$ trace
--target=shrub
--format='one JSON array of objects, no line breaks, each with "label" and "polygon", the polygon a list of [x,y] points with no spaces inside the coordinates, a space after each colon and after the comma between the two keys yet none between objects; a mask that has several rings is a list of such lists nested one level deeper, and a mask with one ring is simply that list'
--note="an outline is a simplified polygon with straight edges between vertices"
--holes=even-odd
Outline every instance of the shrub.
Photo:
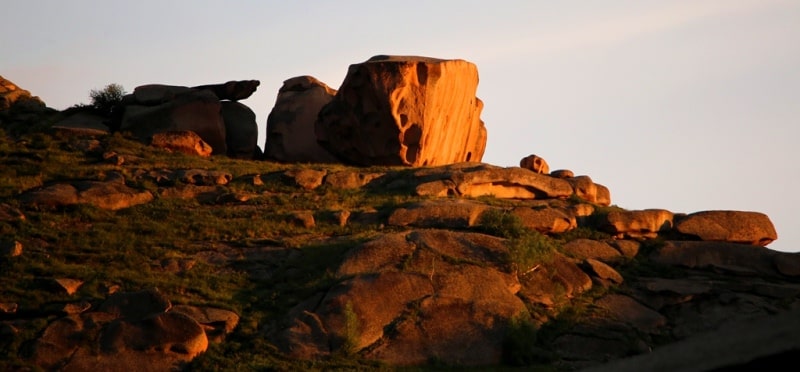
[{"label": "shrub", "polygon": [[511,264],[517,269],[519,273],[526,273],[538,265],[550,262],[554,254],[558,248],[557,242],[550,238],[534,230],[528,230],[525,234],[518,238],[510,240],[509,246],[509,259]]},{"label": "shrub", "polygon": [[479,229],[490,234],[506,238],[508,242],[509,255],[508,260],[512,267],[522,273],[526,272],[539,264],[548,263],[558,248],[558,242],[532,229],[526,228],[518,216],[499,209],[491,209],[482,214],[479,221]]},{"label": "shrub", "polygon": [[481,214],[478,225],[479,229],[489,234],[506,238],[511,239],[519,238],[525,234],[528,229],[523,225],[522,221],[519,217],[504,210],[498,209],[489,209]]},{"label": "shrub", "polygon": [[101,90],[94,89],[90,91],[89,95],[91,99],[91,106],[106,115],[111,115],[115,106],[120,103],[123,97],[126,93],[122,85],[112,83],[107,85]]}]

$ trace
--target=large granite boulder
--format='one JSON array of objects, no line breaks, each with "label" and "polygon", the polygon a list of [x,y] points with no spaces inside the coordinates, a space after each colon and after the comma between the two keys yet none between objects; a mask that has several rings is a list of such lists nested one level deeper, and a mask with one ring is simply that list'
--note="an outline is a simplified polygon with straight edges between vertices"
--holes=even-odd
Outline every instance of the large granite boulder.
[{"label": "large granite boulder", "polygon": [[237,101],[245,99],[251,96],[257,89],[260,84],[260,80],[245,80],[241,81],[230,81],[220,84],[213,84],[196,86],[191,89],[202,90],[207,90],[212,92],[221,100]]},{"label": "large granite boulder", "polygon": [[656,238],[660,232],[666,232],[672,230],[674,214],[668,210],[660,209],[647,209],[643,210],[614,210],[601,217],[599,228],[604,231],[619,237],[648,238]]},{"label": "large granite boulder", "polygon": [[279,91],[276,102],[267,119],[267,136],[264,153],[266,159],[284,162],[338,163],[338,160],[318,143],[315,132],[315,125],[319,111],[332,100],[337,92],[312,76],[298,76],[285,81]]},{"label": "large granite boulder", "polygon": [[155,133],[174,131],[193,131],[212,147],[214,155],[226,155],[236,158],[252,159],[260,154],[257,144],[258,130],[255,115],[251,109],[237,101],[249,97],[260,84],[258,80],[247,80],[192,87],[157,84],[149,84],[136,87],[132,93],[125,95],[116,108],[110,122],[112,130],[128,132],[148,142]]},{"label": "large granite boulder", "polygon": [[[193,131],[212,147],[214,154],[226,154],[227,150],[225,124],[221,112],[221,105],[219,100],[211,91],[197,90],[187,90],[164,88],[164,99],[157,99],[154,92],[149,92],[145,95],[139,92],[138,86],[132,95],[138,100],[138,96],[147,96],[140,103],[124,106],[124,111],[119,131],[127,131],[140,138],[147,140],[157,133],[171,131]],[[159,102],[165,99],[170,100],[156,105],[146,105],[150,103]],[[169,95],[176,91],[181,92],[176,94],[170,99]],[[155,90],[152,86],[147,86],[146,91]]]},{"label": "large granite boulder", "polygon": [[233,158],[242,159],[253,159],[261,153],[257,146],[258,134],[258,127],[255,113],[247,106],[241,103],[233,101],[221,101],[221,113],[225,127],[225,136],[228,156]]},{"label": "large granite boulder", "polygon": [[733,211],[717,210],[715,211],[703,211],[690,214],[676,222],[675,229],[680,233],[696,237],[705,241],[721,241],[764,246],[777,239],[777,233],[772,223],[767,215],[759,212],[743,211]]},{"label": "large granite boulder", "polygon": [[351,65],[343,83],[333,100],[320,111],[316,126],[316,136],[320,144],[343,161],[358,165],[389,165],[424,166],[441,165],[467,161],[478,162],[482,159],[486,143],[487,133],[480,116],[483,104],[475,95],[478,83],[478,73],[476,65],[463,60],[448,60],[411,56],[375,56],[365,62]]},{"label": "large granite boulder", "polygon": [[523,168],[531,170],[537,173],[545,174],[549,174],[549,166],[545,159],[534,154],[531,154],[521,159],[519,166]]}]

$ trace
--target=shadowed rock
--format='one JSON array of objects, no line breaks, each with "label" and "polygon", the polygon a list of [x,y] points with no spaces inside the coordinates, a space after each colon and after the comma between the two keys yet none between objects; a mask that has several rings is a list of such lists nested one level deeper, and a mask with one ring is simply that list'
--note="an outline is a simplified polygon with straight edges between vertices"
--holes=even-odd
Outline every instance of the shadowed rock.
[{"label": "shadowed rock", "polygon": [[[171,131],[193,131],[212,147],[214,154],[226,154],[227,150],[225,125],[221,112],[221,105],[218,98],[212,92],[195,90],[189,90],[174,96],[171,100],[152,106],[133,104],[124,106],[124,111],[119,129],[121,131],[128,131],[142,139],[148,139],[157,133]],[[137,94],[135,89],[133,96]]]},{"label": "shadowed rock", "polygon": [[310,76],[298,76],[285,81],[279,91],[275,103],[267,119],[267,136],[264,153],[266,159],[285,162],[339,163],[338,159],[317,143],[317,137],[315,133],[315,124],[320,110],[333,99],[336,91],[318,80]]},{"label": "shadowed rock", "polygon": [[237,101],[245,99],[251,96],[257,89],[260,84],[260,80],[245,80],[241,81],[231,81],[221,84],[215,84],[196,86],[190,89],[201,90],[206,90],[211,92],[217,96],[219,100],[224,100]]},{"label": "shadowed rock", "polygon": [[128,187],[121,175],[112,174],[104,181],[78,181],[72,184],[60,183],[29,191],[21,196],[21,200],[26,204],[48,209],[78,204],[90,204],[103,209],[116,210],[128,208],[132,206],[149,202],[153,200],[153,195],[147,190],[138,190]]},{"label": "shadowed rock", "polygon": [[225,126],[225,137],[227,149],[227,155],[232,158],[249,160],[257,158],[260,154],[260,150],[257,145],[258,133],[258,126],[255,113],[247,106],[239,102],[223,101],[221,104],[221,113]]}]

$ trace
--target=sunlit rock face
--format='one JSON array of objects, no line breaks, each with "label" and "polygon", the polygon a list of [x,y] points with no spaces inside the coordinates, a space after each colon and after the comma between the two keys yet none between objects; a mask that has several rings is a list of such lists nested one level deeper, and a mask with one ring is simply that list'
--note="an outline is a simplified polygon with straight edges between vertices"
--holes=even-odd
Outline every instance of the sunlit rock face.
[{"label": "sunlit rock face", "polygon": [[4,111],[9,109],[16,104],[19,104],[28,108],[43,108],[46,106],[39,97],[32,96],[28,90],[22,89],[12,82],[0,76],[0,111]]},{"label": "sunlit rock face", "polygon": [[475,95],[478,83],[478,73],[476,65],[463,60],[446,60],[413,56],[375,56],[365,62],[351,65],[346,77],[334,99],[320,111],[316,124],[316,135],[319,143],[344,162],[360,165],[395,165],[418,166],[442,165],[468,161],[479,162],[484,154],[487,133],[480,116],[483,104]]}]

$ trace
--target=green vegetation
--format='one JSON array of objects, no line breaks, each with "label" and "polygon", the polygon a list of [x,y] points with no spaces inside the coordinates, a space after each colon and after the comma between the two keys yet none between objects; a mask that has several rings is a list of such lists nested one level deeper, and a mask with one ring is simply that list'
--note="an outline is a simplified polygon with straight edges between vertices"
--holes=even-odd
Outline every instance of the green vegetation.
[{"label": "green vegetation", "polygon": [[[15,326],[16,336],[0,341],[0,366],[16,369],[34,368],[23,361],[23,352],[49,322],[63,316],[63,304],[84,300],[97,305],[108,296],[110,287],[129,292],[157,287],[174,304],[216,307],[233,311],[242,316],[237,327],[221,344],[214,343],[188,366],[190,370],[217,371],[252,370],[394,370],[378,363],[362,360],[355,351],[360,324],[351,302],[343,309],[342,351],[323,361],[300,361],[285,357],[265,336],[280,327],[285,314],[301,302],[338,284],[334,274],[348,250],[380,234],[400,228],[380,225],[390,211],[419,199],[407,187],[339,189],[324,185],[308,191],[294,185],[283,175],[288,170],[308,168],[338,172],[345,167],[238,160],[220,156],[201,158],[149,147],[120,133],[96,138],[57,136],[35,131],[10,135],[0,130],[0,207],[21,211],[25,218],[0,218],[0,236],[23,243],[22,256],[0,258],[0,302],[17,304],[22,318],[33,319]],[[18,198],[25,191],[59,182],[81,180],[102,180],[113,172],[121,174],[129,187],[151,191],[156,200],[114,212],[89,205],[76,205],[53,209],[29,207]],[[551,237],[525,227],[520,218],[497,207],[482,214],[477,230],[507,239],[509,272],[524,273],[549,262],[562,243],[580,237],[599,238],[604,234],[587,227]],[[187,185],[173,178],[158,179],[159,172],[182,169],[230,172],[233,180],[223,188],[227,194],[246,194],[246,200],[233,203],[165,197],[160,191]],[[527,318],[513,320],[505,344],[506,363],[515,366],[546,363],[551,356],[541,347],[555,326],[540,331]],[[85,283],[71,296],[47,284],[55,278],[79,279]],[[338,211],[370,214],[374,217],[341,226],[335,216]],[[306,228],[292,220],[294,211],[312,211],[317,226]],[[412,173],[404,167],[381,182],[399,184]],[[430,262],[430,282],[439,266],[480,263],[441,260]],[[103,154],[112,152],[124,158],[123,165],[103,160]],[[509,206],[509,201],[481,198],[491,206]],[[363,172],[384,172],[393,168],[379,167],[358,169]],[[439,365],[434,370],[464,369]],[[114,97],[112,89],[102,100]]]},{"label": "green vegetation", "polygon": [[520,273],[524,273],[534,268],[538,265],[550,262],[554,253],[560,249],[560,245],[558,241],[531,229],[525,227],[519,217],[506,211],[495,209],[489,209],[481,215],[478,226],[482,231],[508,239],[509,256],[508,260],[512,267]]},{"label": "green vegetation", "polygon": [[90,91],[89,95],[91,99],[91,106],[100,112],[107,115],[111,115],[114,107],[121,102],[123,97],[126,93],[124,88],[121,85],[114,83],[106,85],[103,89],[94,89]]}]

